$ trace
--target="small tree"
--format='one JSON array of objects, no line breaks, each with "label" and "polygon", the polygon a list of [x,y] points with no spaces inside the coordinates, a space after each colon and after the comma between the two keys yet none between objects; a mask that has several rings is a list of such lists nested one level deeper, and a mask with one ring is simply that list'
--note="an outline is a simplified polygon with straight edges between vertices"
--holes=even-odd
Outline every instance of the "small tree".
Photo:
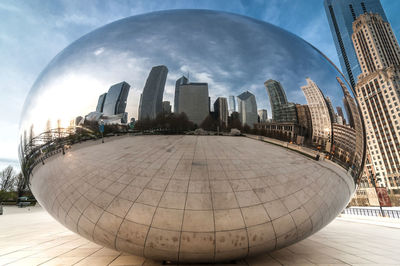
[{"label": "small tree", "polygon": [[10,191],[14,189],[16,184],[15,176],[15,172],[12,166],[9,166],[0,172],[0,190],[3,191]]},{"label": "small tree", "polygon": [[217,131],[217,127],[219,126],[219,122],[213,118],[213,117],[210,113],[203,121],[200,125],[200,128],[203,128],[204,130],[213,131]]},{"label": "small tree", "polygon": [[245,124],[243,127],[243,132],[246,133],[250,133],[251,131],[251,129],[249,125]]},{"label": "small tree", "polygon": [[24,177],[22,173],[20,171],[15,177],[16,182],[16,186],[18,197],[19,197],[23,196],[27,189],[27,179],[25,178]]},{"label": "small tree", "polygon": [[234,111],[228,119],[228,129],[236,128],[237,129],[242,130],[242,124],[239,118],[239,113]]}]

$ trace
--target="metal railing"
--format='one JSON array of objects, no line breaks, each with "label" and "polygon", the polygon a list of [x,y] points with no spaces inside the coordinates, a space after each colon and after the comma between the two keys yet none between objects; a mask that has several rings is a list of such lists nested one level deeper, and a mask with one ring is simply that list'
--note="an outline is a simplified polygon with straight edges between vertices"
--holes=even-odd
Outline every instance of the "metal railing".
[{"label": "metal railing", "polygon": [[[347,208],[342,211],[342,214],[356,215],[363,216],[369,216],[382,217],[382,214],[380,210],[380,209],[359,208],[358,208]],[[383,209],[382,212],[383,210],[384,217],[400,219],[400,210],[387,210]]]}]

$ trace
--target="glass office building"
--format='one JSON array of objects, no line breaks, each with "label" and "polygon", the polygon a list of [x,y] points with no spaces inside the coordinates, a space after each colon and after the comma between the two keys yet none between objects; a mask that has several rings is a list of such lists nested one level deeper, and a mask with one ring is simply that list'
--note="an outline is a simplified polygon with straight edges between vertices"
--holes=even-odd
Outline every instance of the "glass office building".
[{"label": "glass office building", "polygon": [[360,14],[372,12],[380,14],[385,22],[387,20],[386,16],[379,0],[325,0],[324,3],[325,9],[330,27],[342,70],[346,78],[351,84],[354,89],[357,82],[357,78],[361,71],[351,37],[353,32],[352,28],[352,24]]},{"label": "glass office building", "polygon": [[103,107],[103,113],[106,115],[112,115],[121,114],[125,112],[130,85],[129,84],[125,82],[121,82],[110,87],[109,91],[106,95]]}]

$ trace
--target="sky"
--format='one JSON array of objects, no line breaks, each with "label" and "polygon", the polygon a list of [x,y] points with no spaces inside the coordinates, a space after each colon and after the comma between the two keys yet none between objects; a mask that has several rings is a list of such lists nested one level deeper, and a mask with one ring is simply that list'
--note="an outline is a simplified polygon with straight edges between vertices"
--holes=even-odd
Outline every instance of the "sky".
[{"label": "sky", "polygon": [[[33,84],[41,72],[51,60],[55,56],[72,42],[95,29],[116,20],[131,16],[154,11],[185,8],[190,9],[207,9],[225,11],[240,14],[271,23],[289,31],[301,37],[319,49],[339,67],[338,59],[325,13],[322,0],[307,0],[303,1],[285,0],[244,1],[234,0],[212,0],[208,1],[188,0],[168,0],[108,1],[90,1],[68,0],[63,1],[41,0],[24,1],[20,0],[2,0],[0,6],[0,59],[0,159],[17,159],[17,153],[19,122],[25,98]],[[397,14],[400,9],[400,1],[394,0],[381,0],[384,9],[397,37],[400,36],[400,18]]]}]

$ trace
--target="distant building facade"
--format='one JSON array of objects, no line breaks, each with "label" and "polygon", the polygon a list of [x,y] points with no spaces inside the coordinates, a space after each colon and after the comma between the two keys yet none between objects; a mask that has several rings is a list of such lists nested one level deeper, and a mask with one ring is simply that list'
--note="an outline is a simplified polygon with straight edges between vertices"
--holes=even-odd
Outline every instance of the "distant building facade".
[{"label": "distant building facade", "polygon": [[189,80],[184,76],[183,76],[177,80],[175,84],[174,104],[174,112],[177,113],[178,113],[179,99],[180,86],[186,84],[188,84]]},{"label": "distant building facade", "polygon": [[107,93],[103,93],[105,94],[100,95],[98,101],[97,107],[96,108],[96,112],[103,112],[104,105]]},{"label": "distant building facade", "polygon": [[150,73],[146,81],[142,94],[141,98],[139,116],[139,120],[147,118],[154,119],[158,114],[162,112],[162,102],[165,84],[168,72],[168,68],[163,65],[159,65],[161,66],[156,66],[152,68]]},{"label": "distant building facade", "polygon": [[327,97],[325,98],[329,112],[331,119],[332,123],[336,123],[337,121],[336,117],[336,113],[335,112],[331,101],[329,97]]},{"label": "distant building facade", "polygon": [[129,93],[130,86],[127,82],[122,82],[111,86],[108,92],[103,105],[103,114],[107,116],[122,114],[125,112],[127,102],[127,98]]},{"label": "distant building facade", "polygon": [[[354,152],[355,152],[352,164],[361,166],[363,158],[362,159],[363,154],[362,152],[364,148],[364,144],[363,129],[361,117],[355,99],[351,95],[349,91],[343,81],[338,77],[336,78],[342,89],[344,95],[343,100],[345,108],[347,115],[350,121],[349,126],[355,130],[355,148]],[[362,170],[360,169],[352,169],[355,170]]]},{"label": "distant building facade", "polygon": [[302,139],[298,138],[299,128],[298,124],[293,122],[279,122],[270,121],[263,123],[259,123],[255,125],[257,129],[261,129],[265,130],[270,133],[271,137],[275,138],[279,138],[279,136],[286,136],[287,139],[292,142],[296,142],[297,144],[301,144],[303,143],[297,143],[297,141]]},{"label": "distant building facade", "polygon": [[308,106],[309,105],[304,105],[296,104],[296,110],[298,118],[298,125],[299,129],[298,130],[298,134],[301,138],[295,142],[299,144],[310,143],[312,138],[312,122],[310,110]]},{"label": "distant building facade", "polygon": [[341,122],[342,124],[346,124],[346,119],[345,119],[343,111],[341,107],[339,106],[336,107],[336,108],[338,115],[337,119],[341,118]]},{"label": "distant building facade", "polygon": [[379,185],[386,186],[390,188],[400,188],[400,113],[400,48],[389,23],[378,14],[373,13],[360,15],[353,23],[353,33],[352,37],[357,56],[361,66],[362,74],[360,74],[356,88],[356,92],[365,123],[367,139],[367,144],[377,176]]},{"label": "distant building facade", "polygon": [[215,116],[218,120],[222,124],[226,127],[228,126],[228,119],[229,115],[228,106],[228,102],[226,98],[224,97],[218,97],[216,101],[214,103],[214,110]]},{"label": "distant building facade", "polygon": [[198,125],[200,125],[209,114],[209,107],[208,84],[206,83],[190,83],[184,84],[179,86],[179,95],[177,112],[180,113],[184,112],[187,116],[189,120]]},{"label": "distant building facade", "polygon": [[162,104],[163,113],[167,113],[167,114],[171,113],[172,106],[171,105],[169,101],[163,101]]},{"label": "distant building facade", "polygon": [[231,95],[230,97],[229,95],[229,114],[233,114],[232,113],[237,111],[236,104],[235,96]]},{"label": "distant building facade", "polygon": [[297,118],[295,104],[287,101],[286,94],[280,82],[270,79],[265,82],[264,84],[267,90],[270,102],[272,114],[272,121],[279,122],[296,122]]},{"label": "distant building facade", "polygon": [[246,124],[252,128],[254,127],[254,126],[258,121],[257,106],[256,99],[254,95],[248,91],[247,91],[237,96],[239,118],[243,126],[244,125]]},{"label": "distant building facade", "polygon": [[258,110],[259,122],[262,123],[267,122],[268,118],[268,114],[266,109],[260,109],[262,110]]},{"label": "distant building facade", "polygon": [[338,157],[341,162],[345,162],[349,166],[353,163],[356,149],[356,130],[348,125],[341,125],[334,122],[332,126],[333,128],[333,136],[334,152],[334,156]]},{"label": "distant building facade", "polygon": [[331,120],[329,112],[326,101],[320,89],[315,82],[308,78],[306,79],[307,85],[301,87],[302,90],[306,98],[308,107],[310,111],[312,123],[312,140],[314,144],[321,145],[326,145],[329,140],[330,142],[331,134]]},{"label": "distant building facade", "polygon": [[360,65],[358,61],[351,37],[353,32],[352,23],[362,14],[371,12],[380,14],[384,21],[387,22],[387,18],[379,0],[325,0],[324,2],[325,10],[334,42],[336,47],[342,71],[345,75],[347,79],[351,84],[354,89],[357,82],[357,78],[361,71]]}]

